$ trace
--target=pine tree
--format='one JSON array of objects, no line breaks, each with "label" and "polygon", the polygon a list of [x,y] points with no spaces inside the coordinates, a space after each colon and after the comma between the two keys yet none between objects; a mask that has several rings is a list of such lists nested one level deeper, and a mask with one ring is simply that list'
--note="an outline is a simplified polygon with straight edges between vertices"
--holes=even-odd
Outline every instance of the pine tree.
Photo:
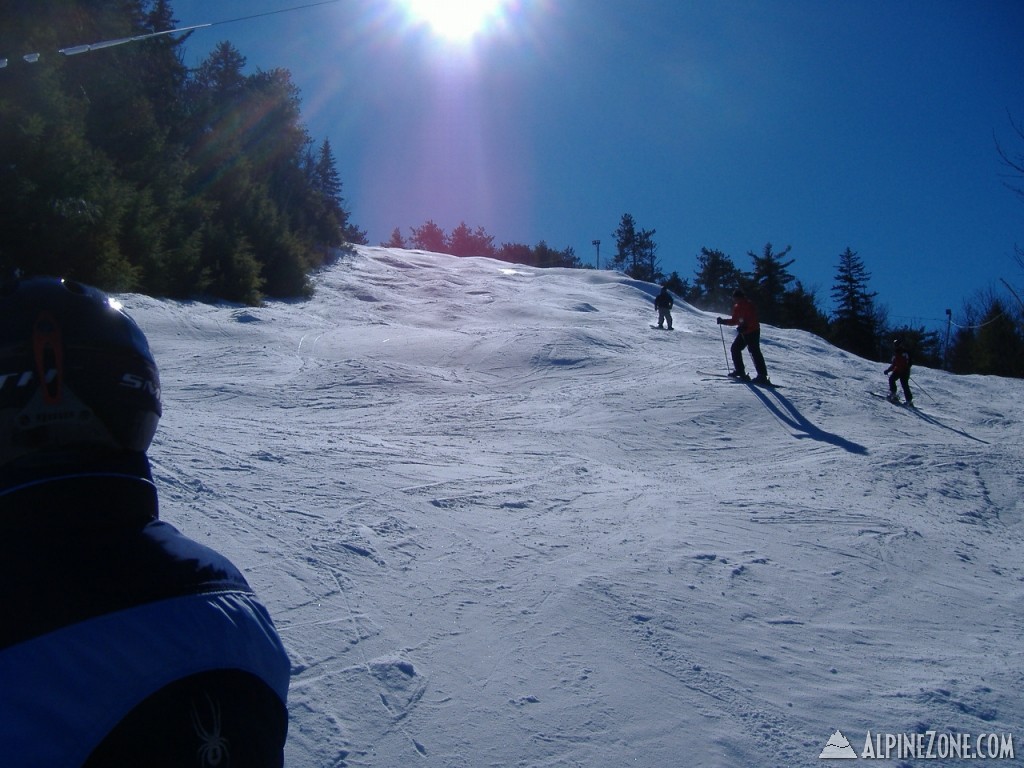
[{"label": "pine tree", "polygon": [[328,247],[337,247],[343,243],[366,244],[365,233],[350,224],[350,213],[346,208],[342,193],[342,183],[337,169],[334,155],[329,141],[326,137],[321,143],[312,166],[312,187],[321,198],[319,207],[323,209],[319,230],[322,243]]},{"label": "pine tree", "polygon": [[833,343],[843,349],[869,359],[877,359],[878,316],[874,301],[877,294],[868,290],[869,274],[860,257],[848,247],[840,256],[836,276],[831,295],[836,305],[830,329],[830,337]]},{"label": "pine tree", "polygon": [[681,278],[677,271],[673,271],[664,282],[663,285],[670,291],[676,295],[685,299],[688,301],[692,293],[692,289],[687,280]]},{"label": "pine tree", "polygon": [[958,329],[953,342],[950,357],[952,370],[958,373],[974,373],[992,375],[1020,377],[1024,376],[1024,335],[1020,330],[1020,320],[1010,309],[1005,299],[988,291],[965,308],[963,325]]},{"label": "pine tree", "polygon": [[429,220],[417,228],[413,228],[410,241],[413,248],[438,253],[448,253],[448,239],[445,231],[432,220]]},{"label": "pine tree", "polygon": [[619,271],[626,272],[633,264],[636,248],[637,236],[635,220],[631,214],[625,213],[621,218],[619,226],[613,233],[616,245],[616,251],[612,259],[612,267]]},{"label": "pine tree", "polygon": [[[70,57],[44,56],[14,77],[0,77],[0,167],[8,169],[0,193],[0,268],[67,275],[112,290],[140,290],[164,295],[185,296],[201,292],[244,301],[258,301],[263,291],[275,296],[307,294],[309,273],[341,242],[365,242],[365,234],[350,223],[329,141],[314,155],[301,116],[299,94],[286,69],[244,74],[245,57],[229,43],[221,43],[193,73],[185,68],[178,53],[184,37],[167,35],[109,47],[94,54]],[[14,13],[0,25],[0,50],[11,51],[28,41],[42,50],[75,43],[122,39],[174,27],[170,0],[64,0],[34,4],[32,13]]]},{"label": "pine tree", "polygon": [[[140,56],[144,56],[139,71],[143,87],[153,106],[157,122],[169,132],[169,142],[179,142],[178,130],[182,122],[184,106],[182,96],[188,77],[188,70],[182,61],[182,49],[191,32],[183,35],[163,35],[144,41],[145,45],[139,46]],[[169,0],[156,0],[152,9],[144,18],[144,29],[148,32],[158,32],[174,28],[177,24]]]},{"label": "pine tree", "polygon": [[660,270],[656,256],[657,246],[653,238],[656,230],[637,230],[635,220],[632,215],[627,213],[622,216],[619,226],[613,234],[616,242],[616,251],[612,263],[614,268],[623,272],[634,279],[650,282],[658,282],[664,277]]},{"label": "pine tree", "polygon": [[465,222],[461,222],[452,232],[447,240],[447,252],[453,255],[462,257],[471,256],[493,257],[496,252],[493,243],[493,236],[488,235],[482,227],[478,227],[475,231],[470,229]]},{"label": "pine tree", "polygon": [[827,336],[829,327],[828,318],[820,309],[814,292],[806,289],[800,280],[796,280],[795,286],[784,294],[781,308],[781,319],[780,324],[784,327],[795,328],[808,331],[821,336]]},{"label": "pine tree", "polygon": [[576,268],[580,267],[580,262],[571,246],[563,250],[558,250],[549,246],[545,241],[541,240],[532,250],[533,257],[531,262],[536,266],[544,268]]},{"label": "pine tree", "polygon": [[747,252],[753,262],[753,270],[751,276],[755,287],[760,317],[763,322],[775,325],[782,325],[785,319],[784,312],[785,297],[789,285],[796,279],[787,269],[794,263],[795,259],[783,260],[790,253],[791,245],[779,253],[774,253],[770,242],[764,246],[761,256],[752,251]]},{"label": "pine tree", "polygon": [[528,245],[519,243],[503,243],[496,253],[496,258],[503,261],[511,263],[527,265],[535,265],[534,254],[532,249]]},{"label": "pine tree", "polygon": [[695,274],[692,293],[694,303],[702,309],[725,312],[731,304],[733,291],[740,286],[742,274],[730,257],[720,250],[703,247],[698,257],[698,268]]},{"label": "pine tree", "polygon": [[907,326],[890,329],[886,334],[886,338],[892,340],[899,338],[903,340],[904,344],[911,353],[914,366],[941,367],[943,358],[942,345],[938,332],[934,330],[929,331],[923,327],[914,328]]},{"label": "pine tree", "polygon": [[380,243],[382,247],[401,249],[407,249],[408,246],[405,240],[402,236],[399,228],[395,226],[388,241]]},{"label": "pine tree", "polygon": [[642,230],[638,233],[636,245],[635,268],[627,274],[636,279],[654,283],[661,282],[664,278],[656,257],[657,247],[653,237],[657,230]]},{"label": "pine tree", "polygon": [[325,198],[328,210],[337,224],[340,241],[351,244],[367,244],[366,233],[351,223],[351,214],[342,195],[342,183],[338,172],[334,155],[330,142],[326,137],[320,146],[315,165],[316,188]]}]

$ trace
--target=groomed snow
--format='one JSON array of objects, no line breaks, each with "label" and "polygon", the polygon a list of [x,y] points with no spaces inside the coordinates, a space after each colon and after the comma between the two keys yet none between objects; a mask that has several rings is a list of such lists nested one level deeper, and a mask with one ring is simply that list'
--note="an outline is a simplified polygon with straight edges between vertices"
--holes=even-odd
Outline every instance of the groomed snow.
[{"label": "groomed snow", "polygon": [[860,754],[867,732],[1014,733],[1018,754],[1024,751],[1024,565],[1022,561],[1022,381],[914,369],[919,413],[867,395],[885,388],[884,365],[853,357],[806,333],[765,327],[762,345],[777,391],[764,390],[701,373],[726,372],[722,333],[711,315],[676,303],[674,332],[652,330],[654,287],[605,271],[546,270],[414,251],[362,248],[317,276],[313,300],[252,308],[119,296],[146,331],[161,369],[165,414],[151,453],[164,519],[234,559],[271,611],[293,661],[287,766],[813,766],[837,729]]}]

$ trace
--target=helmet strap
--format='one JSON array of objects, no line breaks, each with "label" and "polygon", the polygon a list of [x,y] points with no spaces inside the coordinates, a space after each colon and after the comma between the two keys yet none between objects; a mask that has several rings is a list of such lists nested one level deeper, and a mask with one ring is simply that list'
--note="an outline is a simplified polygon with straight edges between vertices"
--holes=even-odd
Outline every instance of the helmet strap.
[{"label": "helmet strap", "polygon": [[54,405],[61,402],[63,373],[63,347],[59,324],[49,312],[41,312],[37,318],[33,330],[33,343],[36,373],[46,405]]}]

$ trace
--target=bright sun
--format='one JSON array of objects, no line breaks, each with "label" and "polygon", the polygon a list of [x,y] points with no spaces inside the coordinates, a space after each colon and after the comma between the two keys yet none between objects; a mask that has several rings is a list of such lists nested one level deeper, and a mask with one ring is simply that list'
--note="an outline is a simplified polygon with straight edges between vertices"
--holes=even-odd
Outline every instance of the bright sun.
[{"label": "bright sun", "polygon": [[482,31],[500,15],[507,0],[403,0],[408,13],[415,21],[428,25],[439,36],[455,41],[467,41]]}]

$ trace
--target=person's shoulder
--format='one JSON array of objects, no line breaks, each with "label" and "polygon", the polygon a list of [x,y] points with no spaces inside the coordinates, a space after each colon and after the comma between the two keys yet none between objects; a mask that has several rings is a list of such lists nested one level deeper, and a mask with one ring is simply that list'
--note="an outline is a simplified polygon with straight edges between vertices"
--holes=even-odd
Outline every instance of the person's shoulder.
[{"label": "person's shoulder", "polygon": [[168,590],[174,590],[176,585],[187,590],[204,591],[214,589],[251,590],[240,569],[224,555],[213,548],[189,538],[171,524],[163,520],[155,520],[141,529],[141,539],[137,553],[139,567],[148,567],[157,579],[165,584]]}]

